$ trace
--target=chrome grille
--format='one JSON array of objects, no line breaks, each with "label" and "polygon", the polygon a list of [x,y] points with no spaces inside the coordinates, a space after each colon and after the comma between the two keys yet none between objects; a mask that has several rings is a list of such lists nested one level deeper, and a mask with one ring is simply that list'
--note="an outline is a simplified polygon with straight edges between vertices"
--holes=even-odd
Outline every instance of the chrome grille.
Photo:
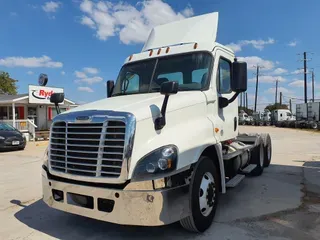
[{"label": "chrome grille", "polygon": [[81,123],[59,122],[54,122],[51,129],[50,146],[50,166],[53,170],[65,173],[90,177],[101,177],[116,178],[120,176],[124,157],[125,138],[126,126],[125,121],[115,120],[109,120],[102,123]]}]

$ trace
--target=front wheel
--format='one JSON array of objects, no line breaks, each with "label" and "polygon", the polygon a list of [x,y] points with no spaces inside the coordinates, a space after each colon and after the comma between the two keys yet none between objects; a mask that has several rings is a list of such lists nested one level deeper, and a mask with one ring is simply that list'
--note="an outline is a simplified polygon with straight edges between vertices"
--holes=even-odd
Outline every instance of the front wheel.
[{"label": "front wheel", "polygon": [[212,159],[205,156],[201,156],[193,172],[191,181],[190,185],[189,196],[191,215],[181,220],[180,221],[182,227],[189,231],[196,232],[203,232],[211,226],[216,210],[218,202],[219,176],[217,169],[214,164]]}]

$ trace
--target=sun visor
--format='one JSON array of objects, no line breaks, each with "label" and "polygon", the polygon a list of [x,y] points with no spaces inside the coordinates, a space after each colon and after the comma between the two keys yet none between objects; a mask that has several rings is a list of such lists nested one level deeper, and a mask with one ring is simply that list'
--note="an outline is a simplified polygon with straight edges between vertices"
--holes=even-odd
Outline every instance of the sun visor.
[{"label": "sun visor", "polygon": [[216,39],[218,24],[218,11],[213,13],[207,14],[189,18],[154,27],[151,32],[141,52],[152,49],[169,46],[186,43],[204,42],[215,43]]}]

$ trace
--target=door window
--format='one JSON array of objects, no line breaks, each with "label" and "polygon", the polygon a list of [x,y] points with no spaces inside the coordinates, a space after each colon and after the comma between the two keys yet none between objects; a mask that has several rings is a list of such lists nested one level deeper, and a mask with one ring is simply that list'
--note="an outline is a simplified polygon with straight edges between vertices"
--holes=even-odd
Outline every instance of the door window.
[{"label": "door window", "polygon": [[231,91],[231,63],[228,61],[224,59],[220,58],[219,60],[219,64],[217,77],[218,87],[219,93],[230,93]]}]

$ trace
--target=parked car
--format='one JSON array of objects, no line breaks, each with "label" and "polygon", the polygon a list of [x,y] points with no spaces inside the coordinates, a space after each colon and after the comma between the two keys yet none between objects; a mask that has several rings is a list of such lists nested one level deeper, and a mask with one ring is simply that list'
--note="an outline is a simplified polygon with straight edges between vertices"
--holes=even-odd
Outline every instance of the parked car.
[{"label": "parked car", "polygon": [[10,125],[6,123],[0,122],[0,150],[22,150],[25,148],[26,144],[26,139],[22,133],[18,130]]}]

